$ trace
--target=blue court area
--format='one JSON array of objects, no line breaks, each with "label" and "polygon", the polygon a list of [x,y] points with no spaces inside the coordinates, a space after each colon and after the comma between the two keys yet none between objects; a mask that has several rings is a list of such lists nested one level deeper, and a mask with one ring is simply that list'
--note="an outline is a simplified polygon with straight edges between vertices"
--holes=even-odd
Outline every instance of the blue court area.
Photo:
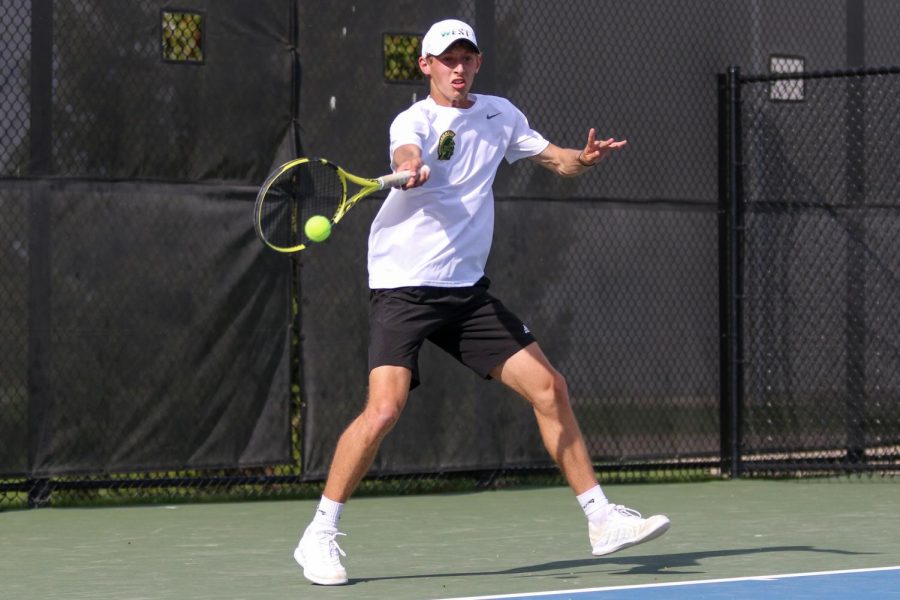
[{"label": "blue court area", "polygon": [[710,599],[749,600],[764,599],[848,599],[863,600],[889,598],[900,598],[900,566],[882,568],[795,574],[673,583],[610,587],[569,591],[561,593],[547,593],[469,597],[455,600],[511,600],[522,599],[547,600],[683,600],[699,598]]}]

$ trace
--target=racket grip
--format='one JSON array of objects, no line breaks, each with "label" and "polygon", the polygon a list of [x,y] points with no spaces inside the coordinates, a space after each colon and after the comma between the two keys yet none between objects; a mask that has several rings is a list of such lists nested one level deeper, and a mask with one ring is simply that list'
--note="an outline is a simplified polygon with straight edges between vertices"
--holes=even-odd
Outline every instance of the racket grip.
[{"label": "racket grip", "polygon": [[[382,189],[402,186],[412,175],[412,171],[404,170],[388,175],[386,175],[377,179]],[[426,172],[430,170],[427,165],[423,165],[419,172]]]},{"label": "racket grip", "polygon": [[411,171],[406,170],[383,176],[377,179],[382,189],[401,186],[407,181],[412,174]]}]

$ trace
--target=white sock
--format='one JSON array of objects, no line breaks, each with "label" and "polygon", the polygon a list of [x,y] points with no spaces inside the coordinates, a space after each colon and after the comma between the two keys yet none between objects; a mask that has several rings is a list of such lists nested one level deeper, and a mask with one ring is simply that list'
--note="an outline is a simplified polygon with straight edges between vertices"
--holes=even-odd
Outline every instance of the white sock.
[{"label": "white sock", "polygon": [[607,512],[606,509],[609,503],[602,490],[599,484],[583,493],[577,496],[577,500],[583,510],[586,517],[592,522],[599,524],[605,517]]},{"label": "white sock", "polygon": [[313,523],[323,526],[336,529],[345,504],[333,501],[322,495],[314,516]]}]

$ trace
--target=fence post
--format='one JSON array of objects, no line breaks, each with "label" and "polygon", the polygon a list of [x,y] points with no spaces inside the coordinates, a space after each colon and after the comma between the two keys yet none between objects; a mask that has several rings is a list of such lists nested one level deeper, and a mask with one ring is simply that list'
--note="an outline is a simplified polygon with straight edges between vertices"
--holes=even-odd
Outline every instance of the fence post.
[{"label": "fence post", "polygon": [[[866,285],[867,258],[859,248],[866,245],[866,221],[857,211],[866,205],[866,86],[861,76],[847,78],[845,110],[846,152],[845,171],[848,213],[847,222],[846,311],[846,400],[845,405],[846,441],[846,457],[849,464],[861,464],[866,461],[865,408],[867,402],[866,331],[867,316]],[[859,69],[865,67],[865,3],[861,0],[846,0],[847,67]]]},{"label": "fence post", "polygon": [[[52,156],[52,80],[53,0],[34,0],[31,4],[31,113],[29,175],[31,179],[28,224],[29,279],[28,286],[28,456],[27,467],[29,474],[33,473],[46,441],[45,431],[48,422],[47,411],[51,401],[50,354],[51,335],[50,302],[52,284],[50,207],[51,185],[45,178],[53,173]],[[49,503],[51,486],[46,478],[33,478],[28,480],[30,487],[28,497],[29,506],[42,506]]]},{"label": "fence post", "polygon": [[737,478],[741,473],[741,419],[743,400],[743,237],[744,224],[743,201],[740,68],[732,65],[725,74],[719,74],[719,261],[720,319],[720,429],[722,474]]},{"label": "fence post", "polygon": [[[496,56],[496,12],[494,0],[479,0],[475,5],[475,26],[478,33],[478,41],[480,50],[489,57]],[[485,93],[494,94],[498,93],[494,61],[489,59],[483,62],[478,74],[479,88]]]}]

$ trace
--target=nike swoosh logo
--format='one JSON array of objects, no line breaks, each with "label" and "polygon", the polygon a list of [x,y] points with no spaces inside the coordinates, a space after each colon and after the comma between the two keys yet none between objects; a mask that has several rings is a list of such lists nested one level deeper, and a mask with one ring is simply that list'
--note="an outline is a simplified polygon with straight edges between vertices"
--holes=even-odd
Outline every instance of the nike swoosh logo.
[{"label": "nike swoosh logo", "polygon": [[487,119],[489,120],[501,114],[502,114],[502,112],[498,112],[498,113],[486,115]]}]

